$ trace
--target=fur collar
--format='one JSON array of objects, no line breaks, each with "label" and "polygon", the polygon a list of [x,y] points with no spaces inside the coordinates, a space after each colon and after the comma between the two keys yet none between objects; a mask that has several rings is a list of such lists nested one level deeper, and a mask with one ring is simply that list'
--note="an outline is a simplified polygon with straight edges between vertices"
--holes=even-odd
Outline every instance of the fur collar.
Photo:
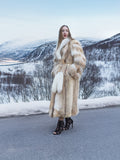
[{"label": "fur collar", "polygon": [[56,52],[56,55],[57,59],[61,59],[61,55],[60,52],[63,47],[70,41],[70,38],[67,38],[63,39],[59,47]]}]

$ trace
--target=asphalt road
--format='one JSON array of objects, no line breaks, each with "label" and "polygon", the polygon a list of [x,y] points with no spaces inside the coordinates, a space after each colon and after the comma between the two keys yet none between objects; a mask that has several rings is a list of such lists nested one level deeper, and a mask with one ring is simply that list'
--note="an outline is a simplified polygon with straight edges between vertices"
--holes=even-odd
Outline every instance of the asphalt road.
[{"label": "asphalt road", "polygon": [[80,110],[80,113],[76,116],[72,116],[73,121],[74,119],[73,127],[68,130],[64,131],[59,135],[53,135],[52,133],[56,127],[57,121],[58,118],[52,118],[48,116],[48,114],[27,116],[4,118],[0,118],[0,160],[74,160],[72,159],[79,160],[120,160],[120,107],[112,107],[110,108],[96,109],[84,110]]}]

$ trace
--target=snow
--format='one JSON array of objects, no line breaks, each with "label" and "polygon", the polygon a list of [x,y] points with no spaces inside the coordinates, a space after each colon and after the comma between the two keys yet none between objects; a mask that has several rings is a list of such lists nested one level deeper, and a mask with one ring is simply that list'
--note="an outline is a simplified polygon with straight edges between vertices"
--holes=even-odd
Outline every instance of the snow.
[{"label": "snow", "polygon": [[38,46],[45,43],[46,42],[50,41],[52,39],[40,39],[36,40],[28,39],[23,39],[17,38],[19,39],[9,40],[11,41],[6,41],[1,44],[0,45],[0,52],[7,52],[14,51],[20,49],[29,49],[33,47]]},{"label": "snow", "polygon": [[96,98],[92,99],[82,100],[78,99],[78,103],[79,109],[85,109],[100,108],[107,107],[118,106],[119,105],[120,107],[120,96],[107,96],[109,97]]},{"label": "snow", "polygon": [[[0,104],[0,117],[16,116],[20,115],[24,115],[39,114],[48,113],[49,111],[49,107],[50,101],[31,101],[33,102],[28,102],[12,103]],[[90,99],[78,99],[78,105],[79,109],[87,109],[98,108],[109,107],[119,105],[120,107],[120,96],[111,96],[107,97],[98,98]]]},{"label": "snow", "polygon": [[0,67],[0,71],[3,72],[13,74],[16,72],[16,69],[21,69],[19,70],[23,69],[26,73],[26,74],[35,70],[35,63],[31,62],[32,63],[23,63],[19,64],[19,63],[11,65],[4,65],[4,68],[1,64]]},{"label": "snow", "polygon": [[48,111],[49,101],[34,101],[30,102],[26,102],[12,103],[0,104],[0,117],[3,117],[17,115],[27,115],[41,113],[47,113]]}]

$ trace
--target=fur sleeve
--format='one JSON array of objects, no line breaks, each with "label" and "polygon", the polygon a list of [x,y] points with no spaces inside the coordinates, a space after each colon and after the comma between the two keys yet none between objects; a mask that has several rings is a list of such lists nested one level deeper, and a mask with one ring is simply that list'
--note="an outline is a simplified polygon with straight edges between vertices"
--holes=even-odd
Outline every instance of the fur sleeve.
[{"label": "fur sleeve", "polygon": [[86,58],[84,54],[84,52],[80,43],[78,40],[73,40],[71,44],[71,54],[73,57],[73,64],[70,65],[69,70],[70,71],[68,71],[70,75],[74,78],[79,78],[83,71],[86,65]]}]

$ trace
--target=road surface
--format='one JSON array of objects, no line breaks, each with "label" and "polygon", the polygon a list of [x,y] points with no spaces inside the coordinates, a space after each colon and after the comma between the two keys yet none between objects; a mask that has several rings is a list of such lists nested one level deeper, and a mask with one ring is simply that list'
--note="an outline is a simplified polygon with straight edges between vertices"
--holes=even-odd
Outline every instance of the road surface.
[{"label": "road surface", "polygon": [[48,116],[48,114],[37,115],[14,117],[4,118],[0,118],[0,160],[74,160],[72,159],[79,160],[120,160],[120,107],[109,107],[111,108],[94,109],[84,110],[80,110],[80,113],[76,116],[72,116],[73,121],[74,119],[73,127],[68,130],[64,131],[59,135],[53,135],[52,132],[56,128],[57,120],[59,118],[52,118]]}]

